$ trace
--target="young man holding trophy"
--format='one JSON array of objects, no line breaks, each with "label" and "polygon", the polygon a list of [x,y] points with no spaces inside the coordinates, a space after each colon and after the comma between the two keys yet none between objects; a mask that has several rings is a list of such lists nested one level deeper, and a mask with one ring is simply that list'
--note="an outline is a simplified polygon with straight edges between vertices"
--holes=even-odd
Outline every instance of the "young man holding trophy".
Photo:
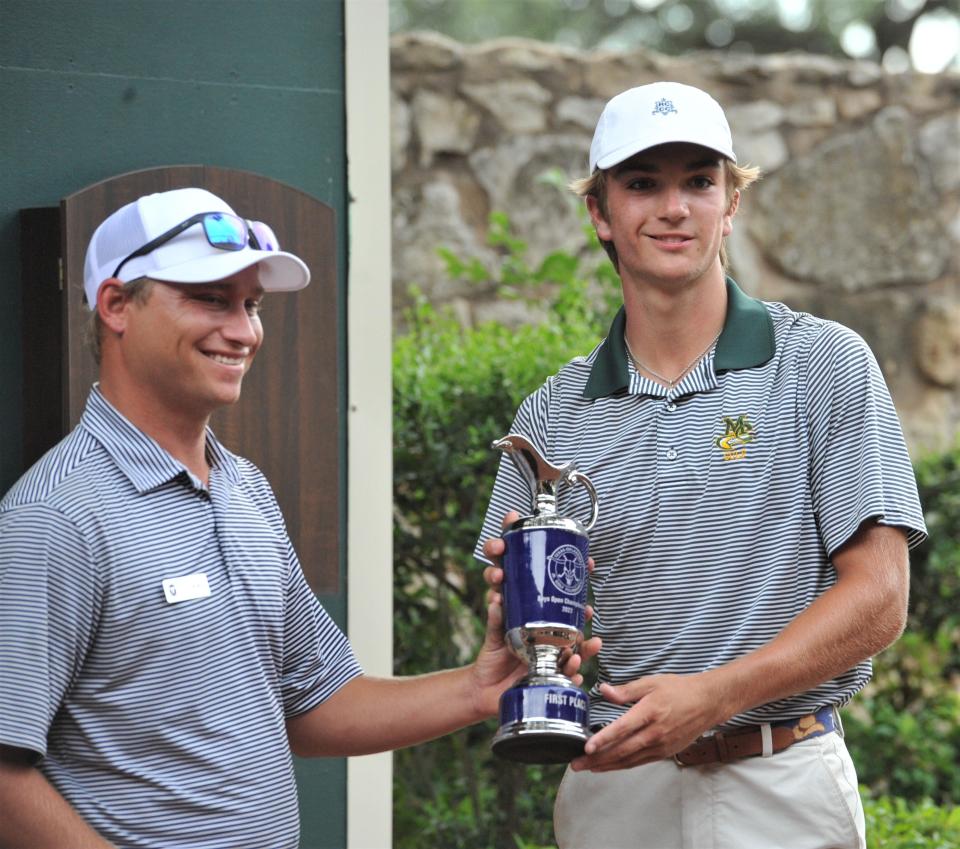
[{"label": "young man holding trophy", "polygon": [[[908,588],[908,549],[926,535],[913,473],[890,396],[873,355],[860,337],[838,324],[748,297],[726,273],[725,246],[742,194],[758,171],[738,165],[724,111],[708,94],[689,86],[663,82],[627,90],[605,105],[590,148],[590,175],[574,184],[622,281],[623,306],[596,350],[567,364],[523,403],[511,428],[554,465],[571,462],[592,481],[600,507],[590,538],[593,633],[603,639],[589,710],[590,738],[568,769],[555,802],[555,829],[560,849],[591,846],[663,849],[864,848],[864,815],[837,713],[871,678],[870,657],[894,641],[904,627]],[[529,490],[514,464],[502,462],[477,550],[496,601],[503,578],[501,520],[510,511],[528,509]],[[572,486],[559,494],[556,511],[574,516],[590,512],[586,492]]]}]

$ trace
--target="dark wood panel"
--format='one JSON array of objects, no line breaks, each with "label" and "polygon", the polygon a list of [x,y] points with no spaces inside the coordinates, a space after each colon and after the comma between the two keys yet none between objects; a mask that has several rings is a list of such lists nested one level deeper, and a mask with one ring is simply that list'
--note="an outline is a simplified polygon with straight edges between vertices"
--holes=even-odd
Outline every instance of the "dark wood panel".
[{"label": "dark wood panel", "polygon": [[20,211],[20,241],[22,296],[22,315],[23,401],[24,419],[22,449],[23,467],[28,468],[62,437],[61,399],[62,395],[63,320],[61,284],[60,211],[57,207],[25,209]]},{"label": "dark wood panel", "polygon": [[189,186],[203,187],[225,199],[242,217],[266,221],[276,233],[282,247],[300,256],[311,270],[311,284],[299,293],[277,293],[266,296],[263,318],[265,342],[245,382],[240,403],[216,413],[211,423],[221,442],[258,465],[272,483],[305,572],[315,592],[330,594],[339,592],[339,432],[336,257],[333,209],[303,192],[260,175],[214,167],[189,165],[133,172],[93,185],[62,201],[64,253],[65,375],[63,404],[64,432],[79,420],[89,388],[96,379],[96,367],[83,339],[89,312],[83,301],[83,260],[92,231],[112,211],[144,194]]}]

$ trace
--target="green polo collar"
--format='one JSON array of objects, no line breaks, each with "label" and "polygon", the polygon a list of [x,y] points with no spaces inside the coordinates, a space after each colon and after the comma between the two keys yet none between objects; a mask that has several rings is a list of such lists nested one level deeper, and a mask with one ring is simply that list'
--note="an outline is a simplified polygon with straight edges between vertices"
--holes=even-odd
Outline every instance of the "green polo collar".
[{"label": "green polo collar", "polygon": [[[773,325],[767,309],[761,301],[745,295],[732,278],[726,277],[728,302],[725,322],[714,353],[714,369],[717,373],[728,370],[758,367],[771,359],[775,349]],[[621,307],[614,319],[604,345],[599,350],[583,393],[584,398],[591,400],[613,394],[628,387],[629,375],[624,338],[626,319],[625,307]]]}]

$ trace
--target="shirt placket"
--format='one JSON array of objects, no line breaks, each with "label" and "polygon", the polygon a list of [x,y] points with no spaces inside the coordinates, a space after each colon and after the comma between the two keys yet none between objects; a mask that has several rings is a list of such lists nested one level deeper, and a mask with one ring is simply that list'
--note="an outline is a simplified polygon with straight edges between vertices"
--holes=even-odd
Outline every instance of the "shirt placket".
[{"label": "shirt placket", "polygon": [[683,443],[682,415],[680,409],[680,397],[677,387],[664,397],[656,399],[657,407],[656,425],[658,466],[661,478],[667,480],[683,475],[685,447]]}]

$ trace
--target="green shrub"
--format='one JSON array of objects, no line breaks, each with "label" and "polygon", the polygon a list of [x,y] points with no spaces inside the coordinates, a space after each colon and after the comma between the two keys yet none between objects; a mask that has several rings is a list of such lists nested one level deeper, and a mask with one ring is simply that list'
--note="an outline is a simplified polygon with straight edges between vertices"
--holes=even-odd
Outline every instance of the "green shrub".
[{"label": "green shrub", "polygon": [[901,798],[873,797],[868,788],[861,788],[868,836],[868,849],[956,849],[960,844],[960,808],[953,806],[938,807],[928,800],[911,803]]},{"label": "green shrub", "polygon": [[943,658],[950,653],[918,633],[909,633],[875,660],[875,678],[844,711],[846,738],[861,781],[877,794],[890,794],[912,800],[930,798],[942,804],[949,804],[960,798],[960,698],[953,684],[942,677]]},{"label": "green shrub", "polygon": [[949,651],[945,657],[943,671],[945,675],[960,676],[960,610],[957,603],[960,598],[960,445],[953,450],[926,458],[917,464],[916,470],[919,490],[929,533],[928,539],[911,554],[911,599],[908,629],[945,644]]}]

